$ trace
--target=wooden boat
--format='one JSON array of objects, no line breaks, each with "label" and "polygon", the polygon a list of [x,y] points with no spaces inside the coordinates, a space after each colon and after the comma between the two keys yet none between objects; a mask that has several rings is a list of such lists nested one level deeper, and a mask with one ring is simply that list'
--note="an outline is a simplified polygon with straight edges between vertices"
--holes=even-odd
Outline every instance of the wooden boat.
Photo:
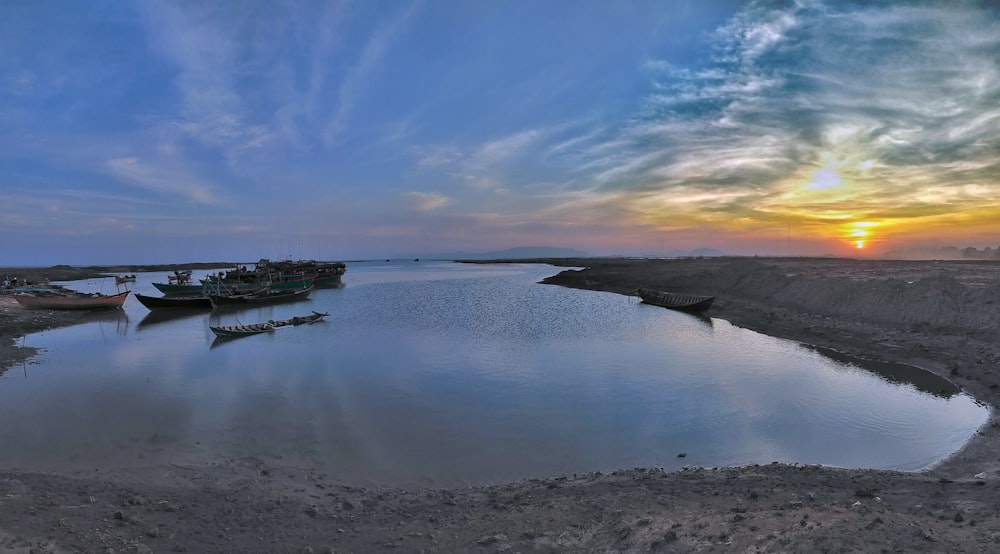
[{"label": "wooden boat", "polygon": [[30,309],[73,310],[103,310],[121,308],[130,291],[126,291],[113,295],[106,295],[98,293],[85,293],[67,290],[51,293],[18,293],[14,295],[15,300],[24,307]]},{"label": "wooden boat", "polygon": [[710,308],[714,300],[714,296],[693,295],[685,294],[678,294],[662,291],[652,289],[640,288],[637,293],[643,302],[671,309],[692,312],[704,311]]},{"label": "wooden boat", "polygon": [[115,276],[115,280],[116,284],[123,284],[129,282],[136,282],[136,274],[131,274],[129,275]]},{"label": "wooden boat", "polygon": [[210,326],[210,328],[217,337],[222,337],[229,338],[246,336],[270,332],[274,332],[274,326],[269,323],[258,323],[247,325],[232,325]]},{"label": "wooden boat", "polygon": [[181,271],[177,270],[171,275],[167,276],[168,283],[161,283],[155,282],[151,284],[164,295],[202,295],[205,287],[199,283],[196,284],[191,282],[192,270],[185,270]]},{"label": "wooden boat", "polygon": [[281,279],[291,279],[298,275],[310,276],[314,285],[320,288],[328,287],[333,288],[342,286],[341,277],[346,271],[346,265],[342,262],[319,262],[312,260],[287,260],[274,262],[262,258],[257,265],[259,270],[268,272],[272,275],[276,275]]},{"label": "wooden boat", "polygon": [[330,314],[328,313],[313,311],[310,315],[304,316],[296,316],[288,319],[280,320],[270,320],[265,322],[248,325],[232,325],[210,326],[210,329],[220,338],[232,338],[270,332],[283,327],[311,324],[321,320]]},{"label": "wooden boat", "polygon": [[209,295],[213,308],[232,307],[244,307],[258,305],[292,302],[306,299],[314,289],[313,284],[301,289],[281,289],[265,288],[256,292],[245,294],[221,295]]},{"label": "wooden boat", "polygon": [[135,296],[137,300],[150,310],[157,309],[212,309],[212,303],[210,298],[206,296],[163,296],[161,297],[149,296],[136,293]]}]

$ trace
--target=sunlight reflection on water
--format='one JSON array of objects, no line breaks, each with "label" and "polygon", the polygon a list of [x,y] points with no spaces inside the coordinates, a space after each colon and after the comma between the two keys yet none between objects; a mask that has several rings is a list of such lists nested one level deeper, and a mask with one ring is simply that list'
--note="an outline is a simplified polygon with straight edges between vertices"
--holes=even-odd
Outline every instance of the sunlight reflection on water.
[{"label": "sunlight reflection on water", "polygon": [[[146,309],[130,297],[124,316],[28,336],[26,343],[46,348],[38,363],[0,377],[0,417],[19,424],[0,428],[2,466],[59,470],[173,462],[205,462],[215,457],[252,456],[311,466],[349,483],[447,486],[641,466],[728,465],[777,461],[918,470],[956,451],[987,418],[987,410],[963,394],[944,399],[878,377],[789,342],[740,329],[718,319],[709,320],[646,305],[619,295],[535,284],[559,270],[548,266],[378,263],[350,263],[344,289],[317,290],[307,302],[221,314],[198,313],[152,322]],[[208,324],[258,321],[307,314],[311,309],[331,312],[329,321],[215,345]],[[136,291],[157,295],[150,283],[165,276],[140,273]]]}]

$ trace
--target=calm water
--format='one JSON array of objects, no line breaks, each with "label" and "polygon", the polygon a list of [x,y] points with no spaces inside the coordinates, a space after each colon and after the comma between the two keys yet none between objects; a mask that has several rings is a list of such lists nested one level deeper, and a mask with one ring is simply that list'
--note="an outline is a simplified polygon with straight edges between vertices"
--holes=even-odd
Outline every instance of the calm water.
[{"label": "calm water", "polygon": [[[921,469],[957,450],[987,418],[987,410],[967,396],[937,397],[831,360],[791,342],[740,329],[718,319],[703,319],[639,303],[625,296],[535,284],[560,269],[548,266],[365,262],[349,264],[343,289],[317,290],[307,302],[219,314],[200,313],[158,322],[132,297],[123,314],[112,313],[95,322],[26,336],[26,344],[46,348],[35,363],[9,369],[0,379],[0,420],[17,424],[0,426],[0,467],[80,470],[162,463],[203,463],[214,458],[251,456],[314,468],[342,481],[359,484],[451,486],[641,466],[734,465],[780,461],[850,467]],[[252,322],[307,314],[313,309],[332,313],[326,322],[216,344],[208,325]],[[142,274],[132,290],[156,296],[152,281],[165,281],[166,273]],[[110,279],[72,283],[81,290],[115,290]]]}]

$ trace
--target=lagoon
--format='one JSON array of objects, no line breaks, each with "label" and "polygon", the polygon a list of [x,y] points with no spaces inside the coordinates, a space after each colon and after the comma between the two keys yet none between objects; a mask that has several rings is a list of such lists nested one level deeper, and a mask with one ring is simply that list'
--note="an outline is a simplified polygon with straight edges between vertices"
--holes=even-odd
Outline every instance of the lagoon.
[{"label": "lagoon", "polygon": [[[889,382],[858,366],[835,361],[793,342],[741,329],[718,319],[696,317],[643,304],[626,296],[537,284],[561,269],[543,265],[474,265],[445,262],[349,262],[342,289],[317,290],[306,302],[233,312],[193,314],[160,321],[131,297],[122,312],[110,313],[94,322],[26,336],[25,343],[46,349],[32,363],[10,369],[0,379],[0,418],[13,424],[0,427],[0,463],[5,468],[76,472],[97,468],[206,463],[222,458],[277,459],[348,484],[449,487],[633,467],[721,466],[781,462],[911,470],[926,468],[959,449],[986,420],[988,409],[966,395],[934,396],[911,385]],[[326,322],[217,343],[208,325],[253,322],[307,314],[311,310],[331,312]],[[152,284],[166,274],[140,274],[132,290],[157,296]],[[79,290],[115,290],[112,279],[70,283]]]}]

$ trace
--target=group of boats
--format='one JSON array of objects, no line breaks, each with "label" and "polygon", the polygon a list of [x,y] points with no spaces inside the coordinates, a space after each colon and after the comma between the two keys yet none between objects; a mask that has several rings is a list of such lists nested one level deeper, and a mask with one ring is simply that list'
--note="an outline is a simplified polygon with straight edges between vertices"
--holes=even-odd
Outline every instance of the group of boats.
[{"label": "group of boats", "polygon": [[[250,270],[245,264],[228,271],[215,273],[193,282],[191,270],[175,271],[165,281],[151,284],[164,295],[154,296],[135,293],[136,299],[152,312],[176,312],[221,309],[229,307],[242,308],[305,300],[315,288],[338,288],[343,286],[341,278],[346,271],[346,265],[341,262],[289,261],[272,262],[262,258]],[[119,289],[116,294],[86,293],[72,290],[59,285],[34,288],[18,292],[13,296],[19,304],[30,309],[73,310],[105,310],[121,308],[131,291],[121,290],[122,286],[135,281],[135,274],[115,276],[115,282]],[[209,326],[219,338],[228,338],[272,331],[282,327],[309,324],[321,320],[329,314],[315,311],[308,315],[247,325]]]},{"label": "group of boats", "polygon": [[315,288],[337,288],[342,286],[341,276],[346,272],[346,265],[341,262],[289,261],[272,262],[263,258],[250,269],[243,264],[228,271],[211,274],[193,283],[191,270],[177,271],[168,276],[167,282],[153,282],[153,286],[163,294],[159,297],[136,294],[137,300],[151,310],[168,308],[209,309],[223,308],[229,306],[247,306],[291,302],[307,298]]}]

